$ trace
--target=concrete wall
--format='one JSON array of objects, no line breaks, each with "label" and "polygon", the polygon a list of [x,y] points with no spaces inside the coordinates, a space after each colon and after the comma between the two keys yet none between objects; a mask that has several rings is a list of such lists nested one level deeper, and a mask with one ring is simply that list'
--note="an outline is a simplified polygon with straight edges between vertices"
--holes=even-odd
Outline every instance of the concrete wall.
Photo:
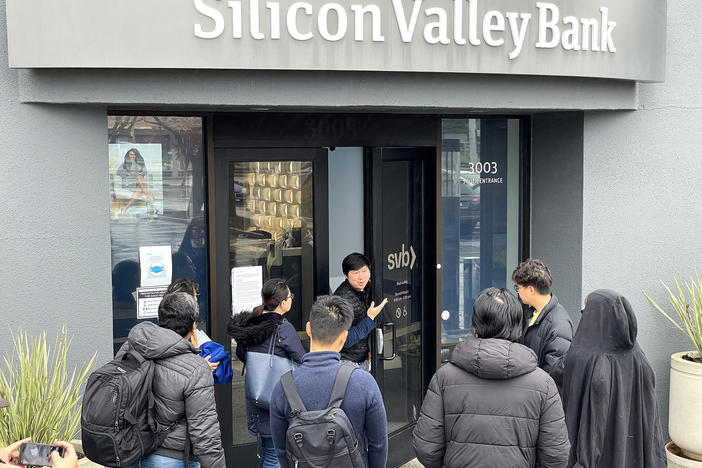
[{"label": "concrete wall", "polygon": [[[27,104],[20,104],[18,94],[18,71],[7,69],[6,23],[4,15],[0,15],[0,141],[0,263],[0,313],[4,339],[0,341],[0,355],[13,348],[7,333],[21,327],[33,335],[46,330],[51,343],[63,322],[67,322],[74,339],[69,360],[75,364],[97,351],[102,362],[111,357],[112,328],[111,279],[106,140],[105,108]],[[0,11],[4,11],[4,2],[0,2]]]},{"label": "concrete wall", "polygon": [[581,289],[582,237],[583,177],[583,114],[579,112],[535,114],[532,121],[531,202],[531,256],[542,259],[551,271],[554,279],[553,292],[571,315],[575,324],[579,318]]},{"label": "concrete wall", "polygon": [[669,355],[673,352],[692,349],[692,344],[647,303],[642,291],[650,292],[656,300],[665,301],[659,279],[671,283],[674,277],[689,278],[702,264],[700,190],[702,183],[702,89],[699,85],[699,66],[702,61],[702,34],[698,26],[702,21],[702,10],[696,0],[668,2],[667,76],[665,84],[640,84],[640,103],[637,112],[586,112],[584,124],[583,294],[602,286],[618,290],[630,300],[637,312],[640,343],[656,372],[662,422],[667,430]]}]

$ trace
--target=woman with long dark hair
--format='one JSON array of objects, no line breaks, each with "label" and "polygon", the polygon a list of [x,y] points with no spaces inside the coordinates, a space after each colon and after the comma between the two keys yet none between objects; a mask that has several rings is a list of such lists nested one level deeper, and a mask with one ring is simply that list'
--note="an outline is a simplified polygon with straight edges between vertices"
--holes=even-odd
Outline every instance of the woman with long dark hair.
[{"label": "woman with long dark hair", "polygon": [[[232,317],[228,326],[227,333],[237,341],[236,354],[239,359],[246,364],[246,352],[268,353],[272,339],[276,339],[273,350],[276,355],[291,359],[299,364],[305,351],[293,325],[284,318],[284,314],[290,310],[294,296],[285,281],[280,279],[271,279],[264,284],[261,293],[263,303],[250,312],[242,312]],[[269,410],[255,406],[247,394],[246,403],[248,430],[259,439],[259,468],[267,468],[280,467],[271,436]]]},{"label": "woman with long dark hair", "polygon": [[149,202],[150,194],[145,180],[147,175],[146,165],[144,160],[137,148],[130,148],[125,155],[123,163],[118,170],[118,174],[122,179],[122,184],[123,188],[133,190],[132,195],[126,206],[120,211],[124,213],[138,200],[142,198]]}]

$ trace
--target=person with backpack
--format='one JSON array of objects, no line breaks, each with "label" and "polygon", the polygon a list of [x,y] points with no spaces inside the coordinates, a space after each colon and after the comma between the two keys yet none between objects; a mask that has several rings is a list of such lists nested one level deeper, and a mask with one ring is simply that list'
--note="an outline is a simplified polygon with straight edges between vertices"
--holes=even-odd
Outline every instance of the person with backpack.
[{"label": "person with backpack", "polygon": [[164,295],[158,309],[158,326],[152,322],[141,322],[130,330],[127,341],[116,354],[115,359],[93,373],[86,384],[81,419],[83,447],[89,459],[106,466],[157,467],[182,468],[187,460],[188,468],[222,468],[226,466],[215,402],[212,373],[206,361],[199,356],[189,339],[195,331],[198,317],[198,306],[192,295],[181,292]]},{"label": "person with backpack", "polygon": [[[233,316],[228,324],[227,333],[236,340],[236,355],[246,365],[248,373],[252,365],[267,365],[267,362],[254,364],[247,362],[247,352],[266,353],[270,351],[277,356],[292,360],[296,363],[301,364],[305,351],[295,327],[283,317],[291,309],[294,296],[283,279],[269,279],[263,286],[261,293],[263,303],[250,312],[242,312]],[[247,393],[245,403],[248,429],[258,440],[259,468],[275,468],[279,466],[271,436],[269,409],[255,404],[253,396]]]},{"label": "person with backpack", "polygon": [[385,468],[388,451],[386,414],[381,393],[371,373],[359,371],[357,366],[352,363],[342,363],[339,353],[344,345],[354,315],[351,305],[343,298],[336,296],[319,296],[312,306],[306,331],[311,340],[309,353],[305,354],[301,366],[290,373],[284,375],[273,391],[271,399],[270,420],[273,442],[282,468],[324,466],[337,468],[354,467]]}]

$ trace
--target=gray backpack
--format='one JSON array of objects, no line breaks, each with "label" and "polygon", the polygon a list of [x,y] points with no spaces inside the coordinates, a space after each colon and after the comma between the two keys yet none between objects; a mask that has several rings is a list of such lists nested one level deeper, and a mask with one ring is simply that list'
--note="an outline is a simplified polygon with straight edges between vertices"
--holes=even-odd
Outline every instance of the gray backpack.
[{"label": "gray backpack", "polygon": [[361,450],[352,425],[344,411],[340,408],[352,373],[357,367],[353,363],[342,362],[335,379],[328,407],[322,410],[308,411],[302,401],[290,371],[282,376],[281,383],[291,409],[286,437],[286,453],[290,467],[301,468],[326,468],[330,466],[337,468],[366,468]]}]

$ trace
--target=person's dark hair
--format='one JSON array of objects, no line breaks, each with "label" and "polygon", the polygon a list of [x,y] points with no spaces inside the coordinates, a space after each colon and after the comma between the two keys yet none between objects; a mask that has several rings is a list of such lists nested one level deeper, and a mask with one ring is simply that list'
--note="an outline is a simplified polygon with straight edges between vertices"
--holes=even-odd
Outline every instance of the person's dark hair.
[{"label": "person's dark hair", "polygon": [[144,159],[137,148],[130,148],[125,154],[124,158],[124,162],[130,162],[129,154],[130,152],[134,152],[135,156],[135,160],[134,161],[139,164],[144,165],[145,162]]},{"label": "person's dark hair", "polygon": [[265,282],[261,291],[261,296],[263,303],[253,309],[253,314],[258,315],[264,311],[273,311],[285,300],[286,300],[289,294],[289,286],[285,280],[277,278],[273,278]]},{"label": "person's dark hair", "polygon": [[473,330],[479,338],[499,338],[514,342],[518,341],[522,335],[522,326],[523,316],[522,307],[518,299],[506,289],[492,287],[484,290],[480,293],[473,306],[472,323]]},{"label": "person's dark hair", "polygon": [[197,282],[189,278],[179,278],[172,282],[168,287],[166,291],[166,294],[178,292],[182,292],[187,293],[191,295],[197,294],[199,297],[199,286]]},{"label": "person's dark hair", "polygon": [[348,255],[343,259],[342,264],[342,270],[344,275],[348,275],[349,271],[358,270],[365,266],[371,268],[370,260],[363,254],[354,252]]},{"label": "person's dark hair", "polygon": [[198,320],[199,314],[198,304],[192,295],[184,292],[177,292],[165,295],[158,307],[158,325],[171,330],[184,337],[191,331],[194,323]]},{"label": "person's dark hair", "polygon": [[552,285],[552,276],[550,271],[546,265],[540,260],[530,258],[523,262],[513,271],[512,280],[517,284],[523,286],[532,286],[541,294],[550,294]]},{"label": "person's dark hair", "polygon": [[346,330],[350,327],[354,316],[352,307],[348,301],[342,297],[330,295],[318,296],[311,308],[309,320],[312,338],[313,339],[323,344],[331,344]]}]

